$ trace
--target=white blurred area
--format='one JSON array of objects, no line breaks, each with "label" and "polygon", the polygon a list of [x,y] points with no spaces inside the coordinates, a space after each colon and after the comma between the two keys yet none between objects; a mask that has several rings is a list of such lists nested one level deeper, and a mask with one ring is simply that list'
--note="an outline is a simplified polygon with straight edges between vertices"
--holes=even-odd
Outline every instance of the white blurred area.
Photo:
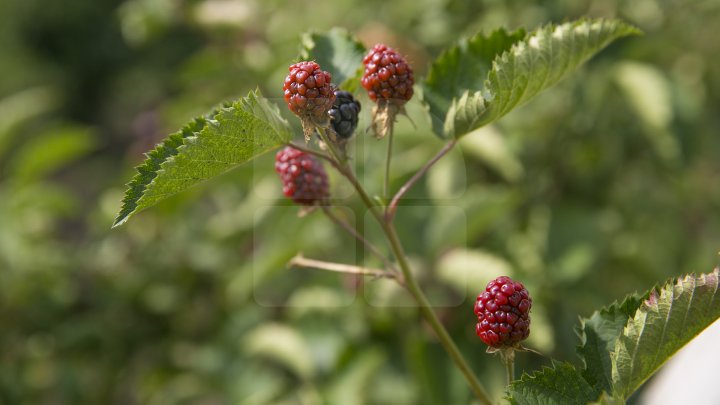
[{"label": "white blurred area", "polygon": [[655,378],[650,381],[639,402],[644,405],[673,405],[682,404],[705,405],[720,405],[720,319],[705,330],[667,362],[660,370]]}]

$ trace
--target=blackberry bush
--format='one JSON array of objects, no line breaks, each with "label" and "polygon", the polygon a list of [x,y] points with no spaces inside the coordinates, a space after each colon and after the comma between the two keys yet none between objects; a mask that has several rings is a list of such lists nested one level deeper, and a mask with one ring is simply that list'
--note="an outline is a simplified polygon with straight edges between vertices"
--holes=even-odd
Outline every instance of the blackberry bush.
[{"label": "blackberry bush", "polygon": [[[397,232],[394,215],[406,193],[464,137],[497,120],[550,87],[615,40],[639,31],[619,20],[583,20],[544,27],[532,32],[499,30],[470,37],[441,53],[430,65],[427,76],[416,85],[413,69],[398,52],[381,44],[368,51],[348,33],[335,30],[326,35],[315,34],[303,42],[303,62],[292,64],[282,87],[285,105],[301,119],[306,143],[295,142],[294,127],[281,115],[279,107],[256,91],[192,121],[152,150],[130,183],[114,226],[120,225],[136,213],[199,182],[218,175],[278,148],[275,167],[282,180],[284,194],[300,205],[321,208],[313,211],[325,215],[366,249],[368,263],[341,263],[295,256],[288,265],[389,279],[406,289],[480,404],[494,403],[473,370],[483,366],[483,360],[475,356],[468,362],[432,307],[409,260]],[[708,274],[681,276],[642,296],[633,295],[582,320],[579,330],[581,362],[577,365],[557,362],[537,373],[514,380],[513,365],[516,350],[530,350],[519,345],[531,341],[529,312],[533,302],[523,284],[502,276],[491,282],[475,302],[476,334],[495,352],[499,352],[506,366],[508,385],[506,393],[511,403],[622,403],[675,352],[720,316],[719,268]],[[432,122],[432,131],[446,144],[401,185],[389,183],[393,150],[390,136],[385,161],[385,182],[382,195],[372,195],[355,173],[343,144],[333,134],[345,139],[355,128],[360,107],[349,92],[335,92],[336,88],[356,90],[360,82],[373,102],[371,125],[379,137],[392,135],[394,120],[418,88],[423,90],[417,114],[428,113],[420,122]],[[356,191],[358,205],[348,202],[360,217],[366,216],[377,223],[382,240],[369,240],[329,202],[328,182],[323,160]],[[413,134],[422,143],[422,129]],[[334,76],[340,83],[330,83]]]}]

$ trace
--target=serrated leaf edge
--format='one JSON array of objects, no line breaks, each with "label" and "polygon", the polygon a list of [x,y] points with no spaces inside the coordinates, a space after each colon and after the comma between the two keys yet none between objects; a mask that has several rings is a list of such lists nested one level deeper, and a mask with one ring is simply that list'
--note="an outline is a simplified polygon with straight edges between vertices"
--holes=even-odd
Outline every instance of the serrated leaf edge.
[{"label": "serrated leaf edge", "polygon": [[[675,295],[677,287],[684,289],[684,283],[691,282],[694,286],[693,291],[693,295],[698,286],[707,285],[708,279],[715,284],[715,292],[711,301],[711,306],[714,301],[720,286],[720,266],[714,268],[712,272],[708,273],[701,273],[699,276],[695,273],[690,273],[680,277],[670,279],[660,287],[655,287],[649,290],[633,317],[629,319],[621,334],[618,338],[618,342],[631,331],[632,326],[630,322],[641,317],[646,317],[651,310],[659,311],[658,302],[669,294]],[[621,395],[624,398],[630,395],[653,375],[676,353],[686,345],[682,345],[661,362],[641,381],[637,385],[632,391],[620,390],[620,388],[629,388],[614,386],[613,396]],[[618,344],[616,343],[616,349],[611,355],[613,362],[613,375],[615,372],[617,355],[618,351]],[[701,330],[686,342],[689,343],[703,331]],[[646,321],[643,321],[643,330]],[[702,280],[702,284],[698,283]]]},{"label": "serrated leaf edge", "polygon": [[[144,209],[137,210],[144,199],[146,190],[153,185],[161,173],[165,171],[164,167],[172,163],[188,144],[210,125],[217,125],[217,118],[225,112],[229,111],[236,105],[242,106],[244,111],[260,119],[259,113],[263,114],[262,119],[276,131],[273,135],[279,135],[278,125],[283,125],[284,120],[279,114],[279,110],[276,105],[271,104],[261,96],[259,90],[249,91],[247,96],[235,101],[225,101],[205,115],[194,119],[182,127],[182,129],[168,136],[152,150],[144,154],[146,158],[140,165],[135,168],[136,174],[126,185],[126,191],[122,201],[121,209],[110,228],[115,228],[124,224],[133,216]],[[253,101],[277,112],[277,117],[268,117],[263,110],[257,111],[251,107]]]}]

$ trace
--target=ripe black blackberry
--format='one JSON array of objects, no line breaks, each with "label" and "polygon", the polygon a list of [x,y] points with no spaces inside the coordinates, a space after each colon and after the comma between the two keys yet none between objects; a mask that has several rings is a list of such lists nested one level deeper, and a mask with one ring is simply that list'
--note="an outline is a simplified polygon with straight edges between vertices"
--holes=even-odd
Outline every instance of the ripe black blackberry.
[{"label": "ripe black blackberry", "polygon": [[365,68],[361,83],[368,92],[369,97],[374,101],[379,102],[391,102],[398,105],[404,105],[413,95],[413,87],[414,81],[413,70],[403,57],[393,49],[383,44],[378,44],[364,57],[363,61]]},{"label": "ripe black blackberry", "polygon": [[484,292],[477,297],[474,310],[479,322],[476,326],[476,333],[481,340],[489,346],[496,349],[518,347],[520,342],[529,337],[529,327],[530,323],[529,312],[532,305],[532,301],[527,290],[522,283],[514,281],[505,275],[489,282]]},{"label": "ripe black blackberry", "polygon": [[331,83],[331,77],[330,73],[323,71],[317,63],[312,61],[304,61],[293,64],[289,68],[289,73],[285,79],[283,88],[284,92],[284,97],[289,109],[302,118],[309,118],[314,122],[327,122],[327,112],[332,106],[335,99],[334,89]]},{"label": "ripe black blackberry", "polygon": [[358,117],[361,110],[361,105],[359,101],[355,100],[351,93],[345,91],[335,90],[335,102],[329,112],[331,119],[332,126],[339,137],[343,139],[349,139],[353,134],[358,124]]},{"label": "ripe black blackberry", "polygon": [[321,163],[316,157],[294,148],[287,147],[277,152],[276,157],[275,170],[280,176],[283,186],[283,194],[287,197],[291,199],[296,203],[308,206],[319,204],[323,204],[329,197],[328,177]]}]

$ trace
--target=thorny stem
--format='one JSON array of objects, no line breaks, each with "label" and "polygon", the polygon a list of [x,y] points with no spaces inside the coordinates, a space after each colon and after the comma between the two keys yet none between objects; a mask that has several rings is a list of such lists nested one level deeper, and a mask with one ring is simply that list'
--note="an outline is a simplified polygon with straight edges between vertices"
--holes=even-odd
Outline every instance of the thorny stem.
[{"label": "thorny stem", "polygon": [[297,267],[312,268],[321,270],[358,275],[364,275],[376,277],[380,277],[398,279],[398,273],[387,271],[380,269],[369,268],[347,264],[323,261],[306,258],[301,254],[298,254],[289,261],[287,265],[289,267]]},{"label": "thorny stem", "polygon": [[432,158],[401,187],[392,199],[389,205],[387,206],[385,214],[385,219],[387,222],[391,222],[395,214],[399,201],[426,173],[431,167],[451,150],[457,144],[457,140],[454,139],[449,142]]},{"label": "thorny stem", "polygon": [[331,221],[338,225],[364,245],[367,249],[378,257],[384,264],[387,269],[392,269],[393,267],[389,259],[373,244],[363,236],[358,233],[356,229],[332,212],[331,208],[324,204],[321,208]]},{"label": "thorny stem", "polygon": [[[402,272],[405,286],[418,303],[421,312],[437,335],[438,339],[458,368],[462,372],[476,397],[482,404],[491,405],[492,401],[459,350],[457,346],[432,309],[428,300],[422,291],[411,271],[405,252],[396,232],[394,225],[388,221],[378,212],[377,207],[370,198],[345,161],[341,164],[335,165],[338,169],[351,183],[364,203],[381,227],[396,259]],[[418,177],[407,188],[411,186],[438,160],[457,143],[453,140],[447,145],[413,177]],[[319,131],[321,138],[325,141],[332,156],[337,160],[337,155],[332,144],[328,142],[328,135],[322,129]]]}]

